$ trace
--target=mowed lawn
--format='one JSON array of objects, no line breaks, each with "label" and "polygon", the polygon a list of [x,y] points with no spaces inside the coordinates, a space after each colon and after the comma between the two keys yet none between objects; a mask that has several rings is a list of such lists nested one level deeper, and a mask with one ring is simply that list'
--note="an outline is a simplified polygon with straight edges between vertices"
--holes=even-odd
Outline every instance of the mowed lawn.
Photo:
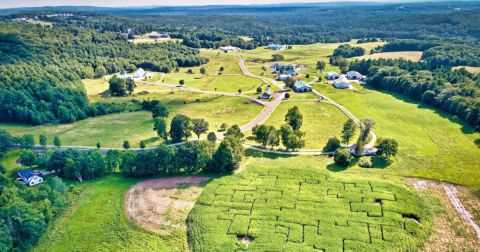
[{"label": "mowed lawn", "polygon": [[[153,130],[153,122],[150,111],[138,111],[107,115],[85,119],[72,124],[32,126],[5,123],[0,125],[0,128],[5,129],[15,135],[32,134],[38,139],[38,135],[45,134],[49,140],[49,144],[52,143],[54,136],[60,137],[63,145],[95,146],[97,142],[101,143],[102,147],[122,147],[123,140],[128,140],[132,147],[139,147],[140,141],[145,141],[147,146],[159,145],[160,141]],[[192,96],[192,93],[186,92],[178,92],[178,95],[169,93],[150,96],[150,98],[157,98],[166,104],[170,111],[169,121],[177,114],[183,114],[193,118],[204,118],[210,123],[210,131],[217,131],[223,122],[229,125],[238,124],[240,125],[245,124],[257,116],[262,111],[263,107],[252,102],[246,98],[238,97],[206,96],[184,100],[183,96]],[[200,99],[198,102],[194,99]]]},{"label": "mowed lawn", "polygon": [[272,125],[279,129],[281,125],[285,124],[285,116],[290,108],[297,106],[302,114],[303,116],[303,124],[301,129],[305,134],[304,138],[305,142],[305,147],[302,149],[323,149],[329,138],[335,136],[341,140],[341,131],[344,123],[347,121],[348,117],[345,115],[338,109],[331,104],[311,101],[285,101],[278,106],[277,108],[264,124],[267,125]]},{"label": "mowed lawn", "polygon": [[480,166],[480,148],[474,143],[480,139],[480,134],[474,132],[472,128],[463,122],[438,110],[425,107],[400,95],[395,95],[362,88],[356,84],[357,91],[335,89],[329,85],[315,85],[315,89],[342,104],[359,118],[373,118],[376,123],[374,130],[378,137],[393,138],[399,142],[399,152],[393,163],[383,170],[375,170],[382,173],[393,173],[408,176],[420,177],[472,186],[480,186],[480,174],[477,170]]},{"label": "mowed lawn", "polygon": [[423,52],[419,51],[401,51],[397,52],[386,52],[370,54],[367,53],[366,55],[358,57],[353,58],[355,59],[403,59],[413,61],[418,61],[421,59]]},{"label": "mowed lawn", "polygon": [[94,181],[85,182],[81,184],[76,183],[74,188],[79,194],[73,198],[73,203],[50,227],[34,249],[34,251],[184,251],[185,234],[175,234],[170,237],[163,237],[159,235],[147,232],[137,227],[127,219],[124,213],[124,197],[127,190],[139,180],[127,179],[120,176],[111,175]]},{"label": "mowed lawn", "polygon": [[223,251],[312,251],[316,250],[335,251],[386,251],[396,248],[400,251],[405,250],[417,250],[425,241],[431,231],[431,211],[427,199],[401,183],[399,179],[368,175],[356,174],[334,173],[323,169],[332,161],[328,157],[280,156],[251,152],[244,169],[240,174],[217,179],[207,185],[189,215],[191,250],[196,251],[216,251],[219,247]]}]

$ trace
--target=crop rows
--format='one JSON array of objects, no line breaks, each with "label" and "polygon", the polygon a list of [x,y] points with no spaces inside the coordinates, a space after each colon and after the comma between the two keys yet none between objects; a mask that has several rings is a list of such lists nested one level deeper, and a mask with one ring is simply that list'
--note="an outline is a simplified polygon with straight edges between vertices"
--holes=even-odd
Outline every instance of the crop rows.
[{"label": "crop rows", "polygon": [[190,240],[194,251],[210,251],[214,250],[231,251],[253,250],[252,251],[378,251],[390,248],[412,248],[417,246],[423,233],[426,214],[421,199],[404,187],[377,180],[344,180],[320,174],[313,176],[307,174],[269,173],[260,174],[250,174],[225,178],[215,181],[206,188],[190,215],[189,224],[191,229]]}]

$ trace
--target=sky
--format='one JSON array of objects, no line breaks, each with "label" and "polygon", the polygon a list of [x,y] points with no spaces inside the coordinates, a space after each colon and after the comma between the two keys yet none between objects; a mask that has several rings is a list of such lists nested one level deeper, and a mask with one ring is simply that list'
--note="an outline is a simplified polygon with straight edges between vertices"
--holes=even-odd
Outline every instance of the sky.
[{"label": "sky", "polygon": [[[304,3],[321,2],[334,2],[347,1],[345,0],[72,0],[0,0],[0,8],[30,7],[49,6],[90,6],[113,7],[138,6],[148,6],[152,5],[167,6],[196,5],[226,5],[239,4],[243,5],[258,4],[287,3],[306,2]],[[390,0],[362,0],[365,2],[371,2],[378,1],[387,2]]]}]

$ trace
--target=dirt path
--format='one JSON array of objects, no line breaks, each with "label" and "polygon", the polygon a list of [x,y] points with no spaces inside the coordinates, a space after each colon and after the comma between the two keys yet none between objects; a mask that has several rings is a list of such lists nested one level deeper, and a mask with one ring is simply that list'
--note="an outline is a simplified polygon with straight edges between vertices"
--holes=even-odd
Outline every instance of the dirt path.
[{"label": "dirt path", "polygon": [[480,242],[480,226],[474,221],[473,217],[470,212],[466,210],[459,197],[458,196],[456,187],[452,185],[443,185],[444,189],[448,198],[459,214],[473,229],[476,233],[478,239]]},{"label": "dirt path", "polygon": [[208,177],[196,176],[191,177],[179,177],[155,179],[151,179],[140,182],[130,188],[125,197],[125,212],[128,218],[133,221],[141,227],[149,231],[161,234],[170,234],[178,229],[186,230],[185,221],[196,200],[201,193],[205,184],[210,180]]},{"label": "dirt path", "polygon": [[463,203],[459,196],[459,192],[469,192],[466,188],[446,183],[422,179],[410,178],[406,178],[406,183],[414,187],[416,190],[421,191],[434,199],[431,205],[433,209],[433,232],[426,243],[423,251],[480,251],[480,237],[478,237],[477,225],[473,219],[470,213]]}]

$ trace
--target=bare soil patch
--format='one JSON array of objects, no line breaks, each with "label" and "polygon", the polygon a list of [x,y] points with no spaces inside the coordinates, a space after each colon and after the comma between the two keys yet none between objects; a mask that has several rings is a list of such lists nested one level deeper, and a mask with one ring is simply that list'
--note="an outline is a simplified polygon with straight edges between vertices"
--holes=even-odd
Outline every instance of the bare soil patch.
[{"label": "bare soil patch", "polygon": [[435,199],[432,203],[434,217],[433,222],[433,232],[429,239],[425,244],[423,251],[480,251],[480,242],[475,231],[459,212],[454,205],[449,197],[453,197],[447,193],[446,187],[450,190],[455,190],[464,206],[467,199],[470,202],[466,204],[466,211],[472,210],[469,206],[479,203],[471,203],[476,200],[469,196],[467,188],[439,182],[421,179],[407,178],[406,183],[414,187],[416,190],[421,191]]},{"label": "bare soil patch", "polygon": [[210,180],[208,177],[196,176],[192,177],[180,177],[156,179],[150,179],[139,183],[131,187],[127,193],[125,201],[125,212],[128,218],[133,221],[141,227],[149,231],[166,235],[177,229],[186,229],[185,221],[196,200],[202,191],[205,184]]}]

